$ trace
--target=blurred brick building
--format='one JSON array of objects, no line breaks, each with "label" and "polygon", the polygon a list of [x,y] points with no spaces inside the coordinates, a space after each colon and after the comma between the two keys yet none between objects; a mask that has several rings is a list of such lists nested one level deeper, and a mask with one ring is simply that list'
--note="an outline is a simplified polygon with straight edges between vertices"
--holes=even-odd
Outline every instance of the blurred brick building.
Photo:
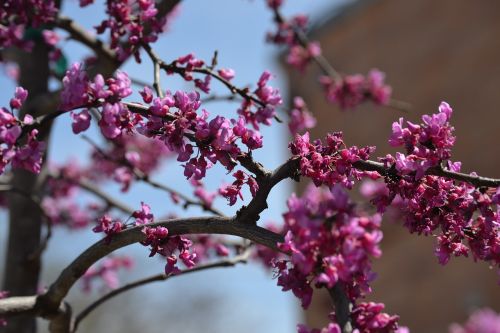
[{"label": "blurred brick building", "polygon": [[[377,145],[377,157],[392,151],[387,143],[393,121],[402,116],[416,123],[422,114],[435,112],[441,100],[449,102],[454,109],[452,122],[456,129],[457,142],[453,152],[454,160],[462,161],[464,172],[474,171],[493,177],[500,177],[500,157],[498,145],[500,139],[500,0],[360,0],[350,2],[313,30],[311,38],[321,42],[323,53],[335,68],[344,73],[366,73],[372,68],[378,68],[387,73],[387,81],[393,88],[394,97],[412,104],[412,112],[405,113],[392,109],[365,105],[354,111],[343,112],[326,103],[317,81],[319,69],[313,65],[303,74],[289,71],[291,96],[302,96],[317,118],[319,126],[312,133],[313,137],[322,137],[327,131],[342,130],[348,144]],[[462,322],[470,311],[478,307],[489,306],[500,312],[500,289],[497,272],[483,263],[474,263],[472,259],[454,258],[445,268],[439,265],[433,253],[435,239],[410,235],[401,225],[385,223],[383,245],[384,257],[375,263],[375,270],[379,275],[369,299],[384,302],[388,312],[401,315],[401,323],[410,327],[414,333],[444,333],[451,322]],[[306,312],[309,323],[320,328],[332,306],[327,298],[316,297],[311,311]]]}]

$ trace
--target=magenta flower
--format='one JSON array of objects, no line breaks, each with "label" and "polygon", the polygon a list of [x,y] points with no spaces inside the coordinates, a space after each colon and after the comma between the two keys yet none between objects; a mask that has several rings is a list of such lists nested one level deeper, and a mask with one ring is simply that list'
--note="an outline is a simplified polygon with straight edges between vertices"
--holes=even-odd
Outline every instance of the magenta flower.
[{"label": "magenta flower", "polygon": [[85,109],[78,113],[71,112],[71,116],[73,120],[72,125],[72,129],[74,134],[78,134],[82,132],[87,130],[90,126],[91,118],[90,114],[87,109]]}]

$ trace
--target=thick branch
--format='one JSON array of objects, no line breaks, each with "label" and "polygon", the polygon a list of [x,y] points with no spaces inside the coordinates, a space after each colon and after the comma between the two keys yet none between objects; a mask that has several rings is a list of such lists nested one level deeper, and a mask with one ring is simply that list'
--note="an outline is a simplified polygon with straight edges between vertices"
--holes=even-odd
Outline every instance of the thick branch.
[{"label": "thick branch", "polygon": [[88,32],[71,19],[67,17],[61,16],[56,20],[56,26],[66,31],[70,34],[71,38],[85,45],[94,51],[97,57],[101,58],[105,58],[111,62],[116,62],[117,66],[119,64],[115,52],[110,49],[105,43]]},{"label": "thick branch", "polygon": [[[259,177],[259,173],[257,173],[257,181],[259,185],[259,188],[255,196],[251,201],[248,206],[244,207],[238,211],[237,218],[244,223],[248,223],[255,224],[258,220],[261,213],[268,208],[267,199],[273,187],[283,180],[289,178],[296,179],[298,175],[299,161],[298,159],[291,159],[286,162],[277,168],[271,173],[261,170],[264,174]],[[259,171],[262,166],[250,159],[251,160],[244,163],[249,165],[247,165],[247,169],[257,168],[257,166],[248,167],[256,163],[259,167]]]},{"label": "thick branch", "polygon": [[[114,235],[109,244],[104,240],[99,241],[90,247],[80,255],[66,268],[62,272],[56,281],[52,284],[47,293],[39,297],[37,303],[37,310],[43,315],[49,314],[58,308],[64,298],[75,283],[95,262],[118,249],[144,240],[143,226],[138,226],[124,231],[118,234]],[[150,227],[162,226],[167,227],[169,231],[169,235],[196,234],[222,234],[238,236],[273,249],[277,249],[277,243],[283,241],[282,236],[260,227],[228,218],[216,217],[196,217],[198,218],[175,219],[157,222],[150,225]]]},{"label": "thick branch", "polygon": [[335,314],[338,323],[343,333],[352,333],[352,326],[350,316],[352,309],[352,304],[345,292],[344,287],[342,282],[337,282],[334,287],[328,290],[331,298],[334,304]]}]

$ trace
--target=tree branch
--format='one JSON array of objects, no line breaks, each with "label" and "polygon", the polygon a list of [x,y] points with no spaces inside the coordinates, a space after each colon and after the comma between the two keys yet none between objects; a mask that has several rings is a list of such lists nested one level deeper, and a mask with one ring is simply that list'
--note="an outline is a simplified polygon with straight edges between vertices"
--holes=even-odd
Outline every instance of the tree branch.
[{"label": "tree branch", "polygon": [[[113,236],[109,243],[105,240],[101,240],[90,247],[76,258],[71,264],[67,266],[45,294],[38,297],[37,304],[37,311],[43,316],[49,315],[55,311],[76,281],[86,272],[91,265],[107,255],[118,249],[144,240],[144,235],[142,230],[145,226],[137,226],[123,231]],[[266,229],[253,225],[247,223],[243,223],[237,219],[218,217],[194,217],[196,218],[174,219],[153,223],[147,226],[152,227],[164,226],[168,228],[170,236],[188,234],[221,234],[237,236],[244,238],[273,249],[277,250],[277,243],[282,242],[283,237]]]},{"label": "tree branch", "polygon": [[[500,187],[500,179],[496,179],[484,177],[446,170],[441,167],[432,167],[427,170],[424,174],[443,177],[455,180],[469,183],[477,187]],[[384,176],[391,175],[396,175],[396,173],[393,169],[385,167],[383,163],[373,161],[369,160],[365,161],[361,160],[352,164],[356,169],[366,171],[376,171]]]},{"label": "tree branch", "polygon": [[113,63],[119,64],[115,52],[108,47],[108,45],[88,32],[69,17],[59,16],[55,23],[56,26],[68,32],[71,38],[85,45],[94,51],[97,57],[104,58]]},{"label": "tree branch", "polygon": [[[212,68],[206,67],[201,68],[193,68],[191,72],[208,75],[220,82],[227,87],[232,94],[237,94],[246,100],[251,101],[261,106],[262,107],[268,105],[253,94],[249,92],[248,88],[243,89],[237,87],[214,71]],[[171,72],[179,74],[184,75],[186,71],[185,69],[177,65],[177,61],[173,61],[172,63],[168,64],[162,60],[160,58],[149,45],[144,47],[154,64],[159,66],[167,72]],[[282,122],[278,116],[274,116],[275,120],[279,122]]]},{"label": "tree branch", "polygon": [[178,276],[214,268],[228,267],[232,267],[240,263],[246,263],[251,252],[247,249],[245,252],[232,258],[226,259],[203,265],[195,266],[194,268],[183,270],[180,273],[173,275],[158,274],[132,282],[121,287],[113,290],[101,297],[92,303],[76,316],[73,328],[72,333],[76,332],[77,329],[80,322],[99,306],[108,300],[129,290],[145,285],[156,282],[165,281]]},{"label": "tree branch", "polygon": [[352,325],[350,317],[352,310],[353,305],[345,292],[343,283],[338,281],[333,288],[329,288],[328,291],[334,305],[336,319],[343,333],[352,333]]}]

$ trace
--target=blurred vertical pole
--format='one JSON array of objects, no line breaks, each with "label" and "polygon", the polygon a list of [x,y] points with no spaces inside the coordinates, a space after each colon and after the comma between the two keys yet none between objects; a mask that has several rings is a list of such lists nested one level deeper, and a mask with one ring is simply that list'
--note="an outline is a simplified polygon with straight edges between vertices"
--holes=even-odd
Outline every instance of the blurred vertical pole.
[{"label": "blurred vertical pole", "polygon": [[[33,295],[37,293],[41,264],[40,255],[32,256],[40,248],[43,218],[35,203],[26,198],[19,195],[11,194],[8,201],[9,215],[9,224],[8,241],[2,290],[8,291],[11,296]],[[28,90],[29,94],[21,113],[20,118],[27,114],[38,116],[45,112],[43,103],[38,103],[42,96],[47,96],[48,90],[48,81],[50,73],[49,66],[49,50],[42,37],[40,30],[35,31],[34,46],[31,52],[12,50],[13,58],[19,65],[20,73],[18,85]],[[39,175],[20,169],[14,169],[11,181],[12,186],[28,193],[39,195],[42,183],[45,165]],[[13,333],[36,333],[36,319],[32,317],[20,317],[8,319],[8,325],[0,330],[0,332]],[[38,138],[47,142],[51,126],[50,124],[40,130]]]}]

